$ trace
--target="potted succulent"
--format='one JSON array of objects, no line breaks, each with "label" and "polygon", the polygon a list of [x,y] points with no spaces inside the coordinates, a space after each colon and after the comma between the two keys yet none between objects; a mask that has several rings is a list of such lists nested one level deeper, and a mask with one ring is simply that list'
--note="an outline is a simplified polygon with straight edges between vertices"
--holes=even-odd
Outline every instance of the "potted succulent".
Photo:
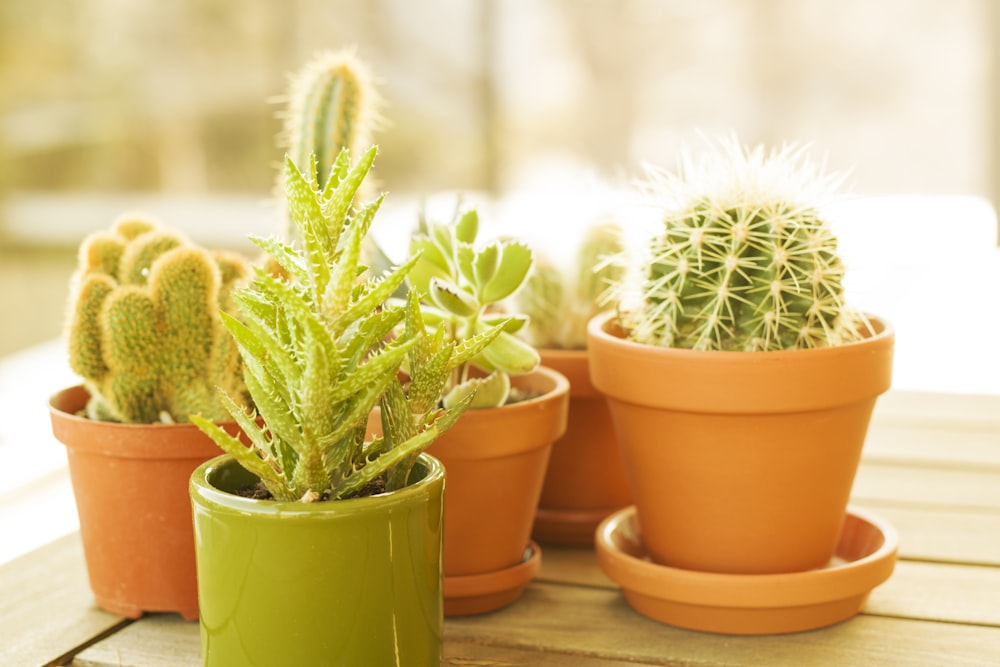
[{"label": "potted succulent", "polygon": [[[250,271],[239,255],[207,252],[178,234],[140,217],[122,217],[109,230],[92,234],[81,243],[78,268],[72,281],[67,326],[69,365],[85,382],[55,394],[49,403],[53,433],[66,447],[90,584],[99,607],[133,619],[145,612],[176,611],[190,621],[198,616],[193,539],[186,488],[190,473],[202,462],[220,453],[217,447],[187,420],[190,412],[200,412],[210,419],[229,420],[214,390],[218,385],[237,395],[245,394],[237,349],[224,330],[217,311],[232,309],[231,291]],[[236,434],[234,424],[224,427]]]},{"label": "potted succulent", "polygon": [[822,213],[840,182],[836,175],[824,175],[797,146],[776,150],[746,149],[734,141],[721,141],[699,158],[685,154],[678,172],[653,171],[649,186],[662,220],[637,271],[616,283],[616,311],[594,317],[589,326],[592,380],[609,401],[629,474],[642,540],[654,562],[675,569],[737,574],[793,573],[823,567],[830,562],[845,522],[847,504],[874,403],[890,386],[894,332],[885,320],[858,312],[845,304],[842,281],[845,271],[835,237]]},{"label": "potted succulent", "polygon": [[[191,418],[227,453],[197,468],[189,486],[194,512],[203,653],[206,665],[439,664],[442,644],[441,541],[444,472],[439,462],[421,451],[456,421],[473,395],[438,408],[447,376],[501,332],[496,326],[460,343],[428,337],[415,294],[399,305],[386,301],[416,264],[416,256],[383,277],[366,276],[360,261],[362,243],[383,198],[352,208],[352,201],[376,155],[373,147],[350,169],[346,150],[335,161],[326,184],[317,182],[315,158],[303,175],[290,159],[286,161],[286,195],[301,247],[272,239],[254,239],[283,269],[284,277],[260,270],[251,284],[234,294],[243,320],[223,315],[225,325],[241,349],[247,385],[257,412],[248,412],[237,396],[223,396],[226,409],[250,439],[250,448],[206,418]],[[378,406],[378,428],[369,428],[369,418]]]},{"label": "potted succulent", "polygon": [[602,299],[612,279],[620,275],[623,269],[611,259],[623,251],[622,227],[610,220],[596,219],[582,228],[573,250],[565,261],[544,243],[534,244],[534,265],[524,285],[513,297],[514,308],[528,317],[528,323],[519,334],[539,351],[542,365],[563,373],[570,380],[570,405],[567,431],[553,446],[532,533],[535,539],[544,543],[593,546],[595,528],[609,514],[630,504],[628,485],[606,400],[594,387],[590,380],[587,348],[587,323],[602,310]]},{"label": "potted succulent", "polygon": [[533,257],[528,246],[509,238],[478,245],[479,219],[475,210],[457,211],[448,224],[421,219],[410,248],[421,257],[407,278],[410,292],[421,295],[424,318],[434,338],[461,344],[497,326],[503,329],[482,351],[453,370],[443,390],[445,407],[475,392],[470,407],[459,423],[427,450],[446,465],[449,483],[445,513],[444,556],[445,616],[481,613],[501,608],[515,601],[540,567],[540,548],[529,539],[553,442],[565,432],[568,406],[568,380],[559,373],[539,365],[538,351],[514,335],[526,322],[525,316],[500,310],[498,304],[516,292],[528,274]]}]

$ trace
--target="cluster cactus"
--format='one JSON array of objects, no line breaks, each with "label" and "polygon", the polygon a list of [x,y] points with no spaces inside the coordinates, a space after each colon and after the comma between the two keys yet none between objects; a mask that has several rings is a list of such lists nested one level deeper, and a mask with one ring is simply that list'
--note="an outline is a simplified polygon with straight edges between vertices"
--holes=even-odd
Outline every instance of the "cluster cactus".
[{"label": "cluster cactus", "polygon": [[422,217],[411,241],[411,252],[420,256],[407,281],[410,291],[418,294],[422,300],[421,308],[426,324],[442,339],[459,343],[487,335],[488,343],[481,352],[454,369],[445,388],[444,405],[448,406],[465,400],[470,395],[475,395],[470,407],[479,408],[503,406],[511,396],[510,374],[530,373],[541,362],[538,352],[530,345],[514,335],[529,319],[522,314],[509,312],[500,305],[522,286],[532,266],[533,256],[529,246],[512,239],[497,239],[478,246],[479,218],[475,208],[464,212],[457,207],[451,222],[435,222]]},{"label": "cluster cactus", "polygon": [[[456,421],[470,401],[459,401],[445,410],[439,409],[443,388],[452,370],[479,352],[500,329],[461,343],[429,338],[415,293],[403,303],[388,303],[391,296],[419,261],[415,256],[380,277],[369,276],[361,260],[362,242],[384,197],[352,209],[352,202],[377,154],[373,147],[352,168],[347,150],[339,154],[324,185],[317,180],[317,159],[311,157],[304,175],[289,157],[285,164],[285,193],[302,247],[271,238],[251,239],[284,269],[281,277],[259,269],[251,283],[233,294],[243,318],[223,314],[223,323],[239,346],[255,411],[251,412],[234,396],[222,394],[226,409],[253,443],[249,448],[207,419],[196,415],[192,420],[245,468],[258,477],[274,500],[312,502],[394,490],[404,485],[418,454]],[[382,435],[367,434],[366,423],[375,405],[381,407]]]},{"label": "cluster cactus", "polygon": [[552,252],[536,245],[534,266],[524,285],[513,297],[514,307],[530,319],[521,334],[533,347],[548,349],[584,349],[587,345],[587,322],[604,309],[604,297],[610,285],[621,277],[624,268],[615,260],[624,250],[621,227],[613,221],[599,221],[585,227],[568,266],[562,265]]},{"label": "cluster cactus", "polygon": [[245,259],[235,254],[218,252],[213,254],[149,220],[130,216],[120,218],[109,230],[93,234],[82,242],[70,298],[67,330],[70,368],[83,378],[91,396],[86,413],[92,419],[130,423],[186,422],[194,411],[218,420],[225,415],[214,388],[219,385],[236,395],[245,393],[238,351],[223,328],[218,311],[232,309],[231,291],[250,273]]}]

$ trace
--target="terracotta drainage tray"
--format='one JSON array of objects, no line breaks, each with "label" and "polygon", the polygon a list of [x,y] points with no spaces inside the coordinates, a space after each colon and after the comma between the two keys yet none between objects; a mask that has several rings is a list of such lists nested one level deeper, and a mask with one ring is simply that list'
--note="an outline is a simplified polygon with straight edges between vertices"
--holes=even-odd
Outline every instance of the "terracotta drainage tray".
[{"label": "terracotta drainage tray", "polygon": [[530,541],[520,562],[510,567],[497,571],[480,574],[457,576],[444,576],[443,581],[444,607],[444,615],[448,617],[479,614],[497,610],[514,602],[521,596],[525,587],[540,571],[541,563],[541,550],[535,542]]},{"label": "terracotta drainage tray", "polygon": [[854,616],[861,611],[871,590],[888,579],[894,569],[899,536],[890,524],[859,508],[849,508],[835,556],[826,567],[804,572],[756,575],[726,574],[684,570],[652,563],[643,545],[635,510],[633,506],[616,512],[601,523],[596,534],[596,549],[601,570],[622,588],[627,601],[639,613],[669,625],[702,631],[731,634],[773,634],[802,631],[827,626]]}]

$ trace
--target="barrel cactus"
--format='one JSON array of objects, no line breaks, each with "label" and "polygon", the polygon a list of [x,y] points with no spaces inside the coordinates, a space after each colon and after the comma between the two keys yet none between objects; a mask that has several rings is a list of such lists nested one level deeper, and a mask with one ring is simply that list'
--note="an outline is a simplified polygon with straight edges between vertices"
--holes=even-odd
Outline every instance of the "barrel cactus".
[{"label": "barrel cactus", "polygon": [[623,251],[622,228],[614,221],[599,221],[585,227],[568,263],[560,262],[554,253],[536,244],[534,266],[523,287],[513,297],[514,308],[527,316],[530,320],[521,334],[533,347],[548,349],[584,349],[587,342],[586,330],[588,321],[603,309],[603,299],[611,283],[622,275],[624,269],[616,259]]},{"label": "barrel cactus", "polygon": [[149,220],[123,216],[109,230],[92,234],[80,245],[79,264],[72,285],[67,328],[70,368],[82,377],[91,395],[87,408],[89,418],[130,423],[187,422],[191,413],[198,412],[220,419],[226,416],[214,388],[221,385],[237,393],[245,393],[237,348],[225,332],[219,316],[220,309],[232,309],[231,289],[248,275],[249,269],[244,259],[236,254],[209,252]]},{"label": "barrel cactus", "polygon": [[844,344],[865,335],[864,316],[846,307],[842,282],[845,272],[834,235],[819,209],[832,198],[842,179],[838,175],[825,174],[807,158],[803,147],[789,146],[767,152],[763,147],[749,149],[730,139],[713,145],[700,159],[684,153],[678,172],[651,171],[650,190],[661,213],[662,227],[650,241],[648,258],[642,265],[638,303],[621,308],[620,321],[632,340],[649,344],[698,350],[761,351],[813,348]]}]

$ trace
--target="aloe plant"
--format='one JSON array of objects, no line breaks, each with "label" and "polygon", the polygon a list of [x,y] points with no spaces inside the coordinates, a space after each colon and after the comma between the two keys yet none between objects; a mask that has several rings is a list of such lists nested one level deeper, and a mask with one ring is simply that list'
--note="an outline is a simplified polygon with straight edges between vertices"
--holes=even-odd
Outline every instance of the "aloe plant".
[{"label": "aloe plant", "polygon": [[[252,283],[234,294],[243,320],[224,315],[222,320],[238,345],[244,362],[246,382],[257,412],[250,412],[230,396],[223,397],[228,412],[252,441],[249,448],[206,419],[196,416],[191,419],[244,467],[258,477],[275,500],[312,502],[403,487],[417,455],[455,422],[469,403],[469,398],[439,410],[441,392],[452,370],[479,353],[488,341],[486,335],[462,343],[429,337],[415,294],[404,303],[386,303],[421,258],[415,256],[381,277],[371,277],[361,262],[362,244],[384,196],[352,210],[352,201],[374,161],[376,149],[372,148],[351,168],[346,149],[335,160],[325,185],[318,182],[315,156],[304,175],[290,158],[285,161],[285,191],[291,215],[302,242],[301,248],[275,239],[251,238],[283,268],[284,278],[259,269]],[[379,405],[384,435],[370,437],[365,433],[368,416]],[[405,359],[409,376],[399,373]]]},{"label": "aloe plant", "polygon": [[662,228],[650,241],[647,261],[642,263],[638,303],[621,308],[620,321],[633,340],[650,344],[701,350],[762,351],[824,347],[857,340],[867,330],[863,316],[845,305],[843,285],[844,267],[835,236],[819,209],[832,198],[840,180],[836,174],[823,174],[796,145],[766,152],[763,147],[748,149],[731,140],[720,142],[699,158],[684,153],[679,172],[653,171],[650,188],[661,214]]},{"label": "aloe plant", "polygon": [[[406,279],[411,291],[421,295],[421,309],[427,325],[433,329],[435,339],[454,342],[486,340],[481,351],[453,369],[444,388],[443,405],[448,406],[462,403],[474,394],[471,407],[496,407],[505,404],[511,395],[510,375],[532,372],[538,365],[540,358],[535,348],[513,335],[529,321],[525,315],[503,311],[499,304],[512,295],[522,286],[532,265],[532,252],[526,244],[510,239],[499,239],[478,245],[479,219],[476,209],[461,211],[457,208],[450,222],[435,222],[422,217],[411,241],[411,251],[419,254],[419,259]],[[478,367],[484,376],[478,376],[474,371]]]}]

